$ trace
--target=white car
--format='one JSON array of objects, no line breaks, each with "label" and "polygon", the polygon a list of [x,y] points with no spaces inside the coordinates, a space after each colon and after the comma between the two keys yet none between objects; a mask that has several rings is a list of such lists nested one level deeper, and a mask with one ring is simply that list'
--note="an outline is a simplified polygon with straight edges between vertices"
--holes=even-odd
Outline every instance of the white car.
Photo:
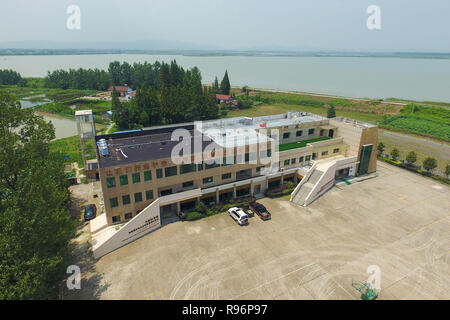
[{"label": "white car", "polygon": [[240,225],[243,225],[248,224],[248,215],[241,209],[237,207],[233,207],[228,210],[228,214]]}]

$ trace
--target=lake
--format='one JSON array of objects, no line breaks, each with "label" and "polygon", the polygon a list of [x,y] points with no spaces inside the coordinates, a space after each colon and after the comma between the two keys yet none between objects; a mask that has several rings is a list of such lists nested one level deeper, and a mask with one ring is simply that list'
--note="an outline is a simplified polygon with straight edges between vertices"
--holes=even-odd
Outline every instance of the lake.
[{"label": "lake", "polygon": [[100,54],[96,55],[59,55],[37,56],[0,56],[0,69],[13,69],[28,77],[41,77],[46,75],[48,70],[76,68],[94,68],[107,69],[110,62],[116,60],[129,63],[140,62],[170,61],[174,59],[185,68],[196,66],[201,70],[204,83],[212,83],[216,75],[220,81],[227,68],[232,86],[248,85],[254,88],[260,88],[325,94],[361,98],[387,98],[391,97],[424,101],[437,101],[450,102],[450,59],[389,58],[383,57],[296,57],[266,56],[193,56],[171,55],[129,54]]},{"label": "lake", "polygon": [[[42,115],[45,121],[51,121],[55,129],[55,134],[56,138],[54,139],[59,139],[73,136],[78,134],[77,130],[76,121],[74,120],[65,118],[57,115],[44,113],[40,112],[36,112],[37,114]],[[20,100],[22,108],[30,108],[42,104],[49,102],[47,101],[33,102],[26,100]]]}]

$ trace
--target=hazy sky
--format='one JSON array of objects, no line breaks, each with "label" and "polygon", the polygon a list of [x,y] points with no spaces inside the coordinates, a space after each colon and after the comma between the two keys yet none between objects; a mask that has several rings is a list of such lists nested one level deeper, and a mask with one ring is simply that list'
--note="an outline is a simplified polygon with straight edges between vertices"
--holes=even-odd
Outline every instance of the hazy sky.
[{"label": "hazy sky", "polygon": [[[103,42],[137,40],[160,40],[181,41],[198,45],[207,48],[227,49],[292,50],[426,51],[433,52],[450,52],[450,0],[269,0],[68,0],[2,0],[0,11],[0,41],[40,40],[84,42]],[[66,23],[68,16],[65,9],[73,3],[81,8],[81,30],[67,30]],[[367,7],[374,4],[381,8],[381,30],[367,30]]]}]

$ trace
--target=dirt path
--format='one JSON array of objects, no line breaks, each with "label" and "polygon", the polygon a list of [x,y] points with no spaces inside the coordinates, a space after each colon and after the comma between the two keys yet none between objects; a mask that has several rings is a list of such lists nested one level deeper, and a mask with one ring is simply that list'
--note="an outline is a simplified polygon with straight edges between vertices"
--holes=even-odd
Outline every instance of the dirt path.
[{"label": "dirt path", "polygon": [[114,125],[114,124],[112,121],[105,132],[105,134],[108,134],[111,129]]}]

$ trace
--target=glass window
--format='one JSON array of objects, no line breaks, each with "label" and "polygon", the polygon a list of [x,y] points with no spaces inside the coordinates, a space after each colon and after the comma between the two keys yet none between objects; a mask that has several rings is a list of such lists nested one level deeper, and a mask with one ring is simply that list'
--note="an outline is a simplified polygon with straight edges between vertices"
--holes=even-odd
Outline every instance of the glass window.
[{"label": "glass window", "polygon": [[313,135],[315,131],[315,129],[313,128],[311,129],[309,129],[308,132],[309,135]]},{"label": "glass window", "polygon": [[113,215],[112,220],[113,223],[120,222],[120,216],[114,216]]},{"label": "glass window", "polygon": [[290,160],[288,159],[286,160],[284,160],[284,165],[286,166],[290,164]]},{"label": "glass window", "polygon": [[266,166],[258,166],[260,167],[256,167],[256,172],[261,172],[261,170]]},{"label": "glass window", "polygon": [[122,199],[123,205],[127,205],[131,203],[130,195],[124,195],[123,197],[122,195]]},{"label": "glass window", "polygon": [[151,171],[150,170],[148,171],[144,171],[144,181],[151,181],[152,179]]},{"label": "glass window", "polygon": [[116,186],[115,183],[115,178],[113,177],[108,177],[106,180],[107,188],[112,188]]},{"label": "glass window", "polygon": [[154,196],[153,195],[153,190],[147,190],[146,193],[146,200],[152,200]]},{"label": "glass window", "polygon": [[265,159],[271,157],[271,149],[266,149],[268,150],[264,150],[260,151],[259,155],[260,159]]},{"label": "glass window", "polygon": [[296,132],[296,136],[298,137],[302,136],[302,130],[300,130]]},{"label": "glass window", "polygon": [[132,213],[126,213],[124,216],[126,221],[127,220],[128,220],[132,218]]},{"label": "glass window", "polygon": [[323,156],[328,155],[328,151],[324,151],[320,154]]},{"label": "glass window", "polygon": [[284,134],[283,132],[283,139],[288,139],[290,137],[290,133],[289,132],[285,132]]},{"label": "glass window", "polygon": [[164,178],[163,177],[163,173],[161,168],[157,168],[159,169],[156,169],[156,174],[158,179]]},{"label": "glass window", "polygon": [[202,171],[203,169],[203,163],[200,163],[196,166],[198,167],[198,171]]},{"label": "glass window", "polygon": [[339,148],[337,148],[333,150],[333,153],[338,153],[339,152]]},{"label": "glass window", "polygon": [[136,203],[139,202],[143,201],[142,200],[142,193],[140,192],[134,194],[134,199]]},{"label": "glass window", "polygon": [[194,183],[192,182],[194,181],[189,181],[182,183],[182,186],[183,188],[192,187]]},{"label": "glass window", "polygon": [[196,171],[196,164],[194,163],[190,164],[186,164],[180,165],[180,174],[184,174],[194,172]]},{"label": "glass window", "polygon": [[299,162],[303,162],[304,161],[304,157],[303,156],[299,158]]},{"label": "glass window", "polygon": [[165,176],[168,177],[177,175],[177,166],[171,166],[173,167],[169,167],[165,168]]},{"label": "glass window", "polygon": [[234,154],[233,156],[225,157],[223,157],[223,161],[222,166],[225,166],[229,165],[234,164]]},{"label": "glass window", "polygon": [[203,184],[205,184],[213,182],[213,177],[208,177],[203,179]]},{"label": "glass window", "polygon": [[118,207],[118,198],[116,197],[112,198],[109,199],[110,203],[110,207],[113,208]]},{"label": "glass window", "polygon": [[231,173],[225,173],[227,174],[222,174],[222,180],[229,179],[231,178]]},{"label": "glass window", "polygon": [[[205,164],[205,168],[206,170],[216,168],[220,166],[220,164],[213,160],[208,161],[210,162],[209,165],[207,161]],[[212,162],[213,161],[215,162]]]},{"label": "glass window", "polygon": [[133,173],[132,176],[132,180],[133,184],[138,183],[140,183],[140,174],[139,172],[137,173]]},{"label": "glass window", "polygon": [[291,160],[291,164],[295,164],[296,162],[296,158],[292,158]]},{"label": "glass window", "polygon": [[126,175],[122,175],[119,177],[120,181],[120,185],[123,186],[128,185],[128,176]]},{"label": "glass window", "polygon": [[310,161],[311,157],[310,155],[307,155],[305,158],[306,161]]}]

